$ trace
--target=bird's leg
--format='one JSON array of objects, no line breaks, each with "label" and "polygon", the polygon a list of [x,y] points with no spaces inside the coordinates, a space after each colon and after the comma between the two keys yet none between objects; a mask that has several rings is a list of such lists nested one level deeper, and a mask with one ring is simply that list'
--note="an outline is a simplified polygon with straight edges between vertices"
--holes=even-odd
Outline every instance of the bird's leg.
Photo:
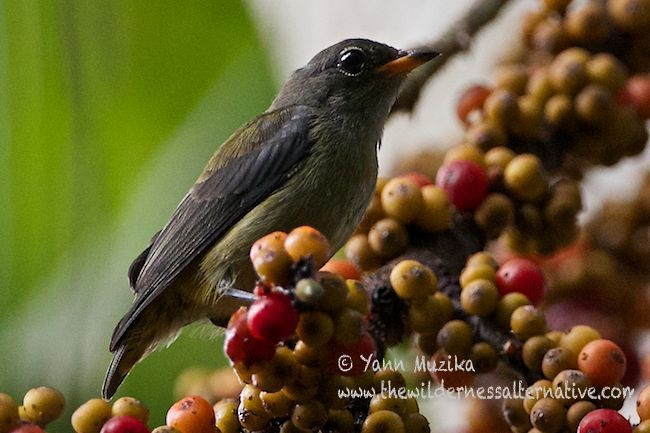
[{"label": "bird's leg", "polygon": [[239,289],[233,287],[229,287],[223,292],[223,296],[232,298],[240,300],[249,304],[255,300],[255,295],[251,292]]},{"label": "bird's leg", "polygon": [[231,316],[240,306],[248,306],[256,299],[253,293],[232,287],[229,287],[224,289],[218,301],[220,305],[219,309],[222,314],[214,317],[210,317],[210,321],[215,325],[219,327],[226,327]]}]

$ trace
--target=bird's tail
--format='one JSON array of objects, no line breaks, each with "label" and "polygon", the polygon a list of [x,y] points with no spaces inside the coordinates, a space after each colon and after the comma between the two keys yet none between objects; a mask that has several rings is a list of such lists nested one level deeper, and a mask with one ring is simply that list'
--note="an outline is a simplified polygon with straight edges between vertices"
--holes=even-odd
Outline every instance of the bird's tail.
[{"label": "bird's tail", "polygon": [[110,347],[113,356],[103,384],[102,395],[105,399],[113,396],[119,386],[130,372],[134,365],[150,353],[161,342],[173,339],[182,325],[168,316],[157,306],[151,306],[135,317],[130,310],[117,325],[114,332]]},{"label": "bird's tail", "polygon": [[225,290],[210,311],[190,310],[191,314],[183,316],[170,314],[173,308],[165,306],[169,303],[164,299],[157,304],[153,304],[138,313],[134,306],[122,319],[115,329],[111,343],[110,349],[114,354],[105,378],[102,390],[102,397],[111,398],[136,363],[146,356],[160,343],[173,341],[181,328],[185,325],[203,317],[209,317],[214,324],[225,328],[231,316],[240,306],[249,305],[254,299],[253,294],[232,288]]},{"label": "bird's tail", "polygon": [[125,341],[119,345],[115,351],[107,372],[105,378],[102,389],[102,396],[109,400],[115,393],[117,389],[134,366],[145,354],[147,347],[140,345],[133,345]]}]

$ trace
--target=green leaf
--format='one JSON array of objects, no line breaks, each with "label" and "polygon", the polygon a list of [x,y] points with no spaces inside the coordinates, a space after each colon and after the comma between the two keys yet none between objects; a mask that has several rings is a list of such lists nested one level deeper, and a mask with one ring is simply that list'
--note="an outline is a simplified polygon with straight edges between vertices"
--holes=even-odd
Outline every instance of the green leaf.
[{"label": "green leaf", "polygon": [[[143,166],[199,101],[228,64],[250,43],[257,44],[254,30],[240,2],[208,2],[189,5],[177,1],[141,2],[126,0],[109,2],[5,0],[0,3],[0,105],[2,159],[0,233],[5,252],[0,263],[0,283],[10,289],[2,305],[9,309],[26,299],[42,277],[56,265],[57,258],[79,239],[112,221],[119,214]],[[255,78],[268,82],[263,55],[254,66],[255,71],[262,66]]]},{"label": "green leaf", "polygon": [[[269,105],[274,92],[264,51],[240,2],[213,2],[191,5],[181,2],[95,2],[0,1],[0,243],[0,389],[19,399],[31,386],[46,385],[58,387],[67,397],[67,415],[86,399],[98,396],[104,373],[110,359],[107,348],[112,329],[133,300],[125,277],[129,264],[166,220],[215,150],[239,126]],[[152,425],[164,424],[164,412],[172,403],[171,385],[180,370],[196,364],[214,367],[224,363],[221,342],[183,336],[170,348],[155,353],[136,367],[121,390],[142,399],[152,410]],[[69,417],[53,426],[68,426]]]}]

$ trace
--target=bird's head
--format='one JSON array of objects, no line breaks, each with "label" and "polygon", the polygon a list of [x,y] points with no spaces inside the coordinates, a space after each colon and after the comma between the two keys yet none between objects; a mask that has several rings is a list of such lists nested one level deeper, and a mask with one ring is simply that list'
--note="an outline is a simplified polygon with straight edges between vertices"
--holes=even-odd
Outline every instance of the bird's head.
[{"label": "bird's head", "polygon": [[368,107],[384,110],[389,109],[398,94],[399,88],[409,71],[437,56],[438,53],[428,49],[418,49],[401,51],[384,44],[364,39],[348,39],[327,48],[315,55],[306,66],[295,71],[283,87],[272,105],[272,109],[294,104],[333,108],[339,112],[366,112]]}]

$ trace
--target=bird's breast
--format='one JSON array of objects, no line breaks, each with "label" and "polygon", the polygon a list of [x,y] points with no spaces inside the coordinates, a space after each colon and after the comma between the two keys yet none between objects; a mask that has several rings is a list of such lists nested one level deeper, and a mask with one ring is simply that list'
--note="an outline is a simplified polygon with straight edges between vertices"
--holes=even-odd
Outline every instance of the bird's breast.
[{"label": "bird's breast", "polygon": [[357,226],[365,211],[373,193],[377,175],[376,135],[360,134],[358,130],[349,130],[344,135],[338,127],[329,131],[319,130],[312,134],[313,143],[307,158],[299,163],[287,181],[247,214],[208,252],[201,265],[201,269],[222,269],[219,273],[203,273],[210,287],[216,287],[227,271],[233,275],[239,288],[251,290],[254,276],[248,255],[252,244],[264,235],[278,230],[288,232],[297,227],[307,225],[314,227],[328,238],[334,252],[342,246]]}]

